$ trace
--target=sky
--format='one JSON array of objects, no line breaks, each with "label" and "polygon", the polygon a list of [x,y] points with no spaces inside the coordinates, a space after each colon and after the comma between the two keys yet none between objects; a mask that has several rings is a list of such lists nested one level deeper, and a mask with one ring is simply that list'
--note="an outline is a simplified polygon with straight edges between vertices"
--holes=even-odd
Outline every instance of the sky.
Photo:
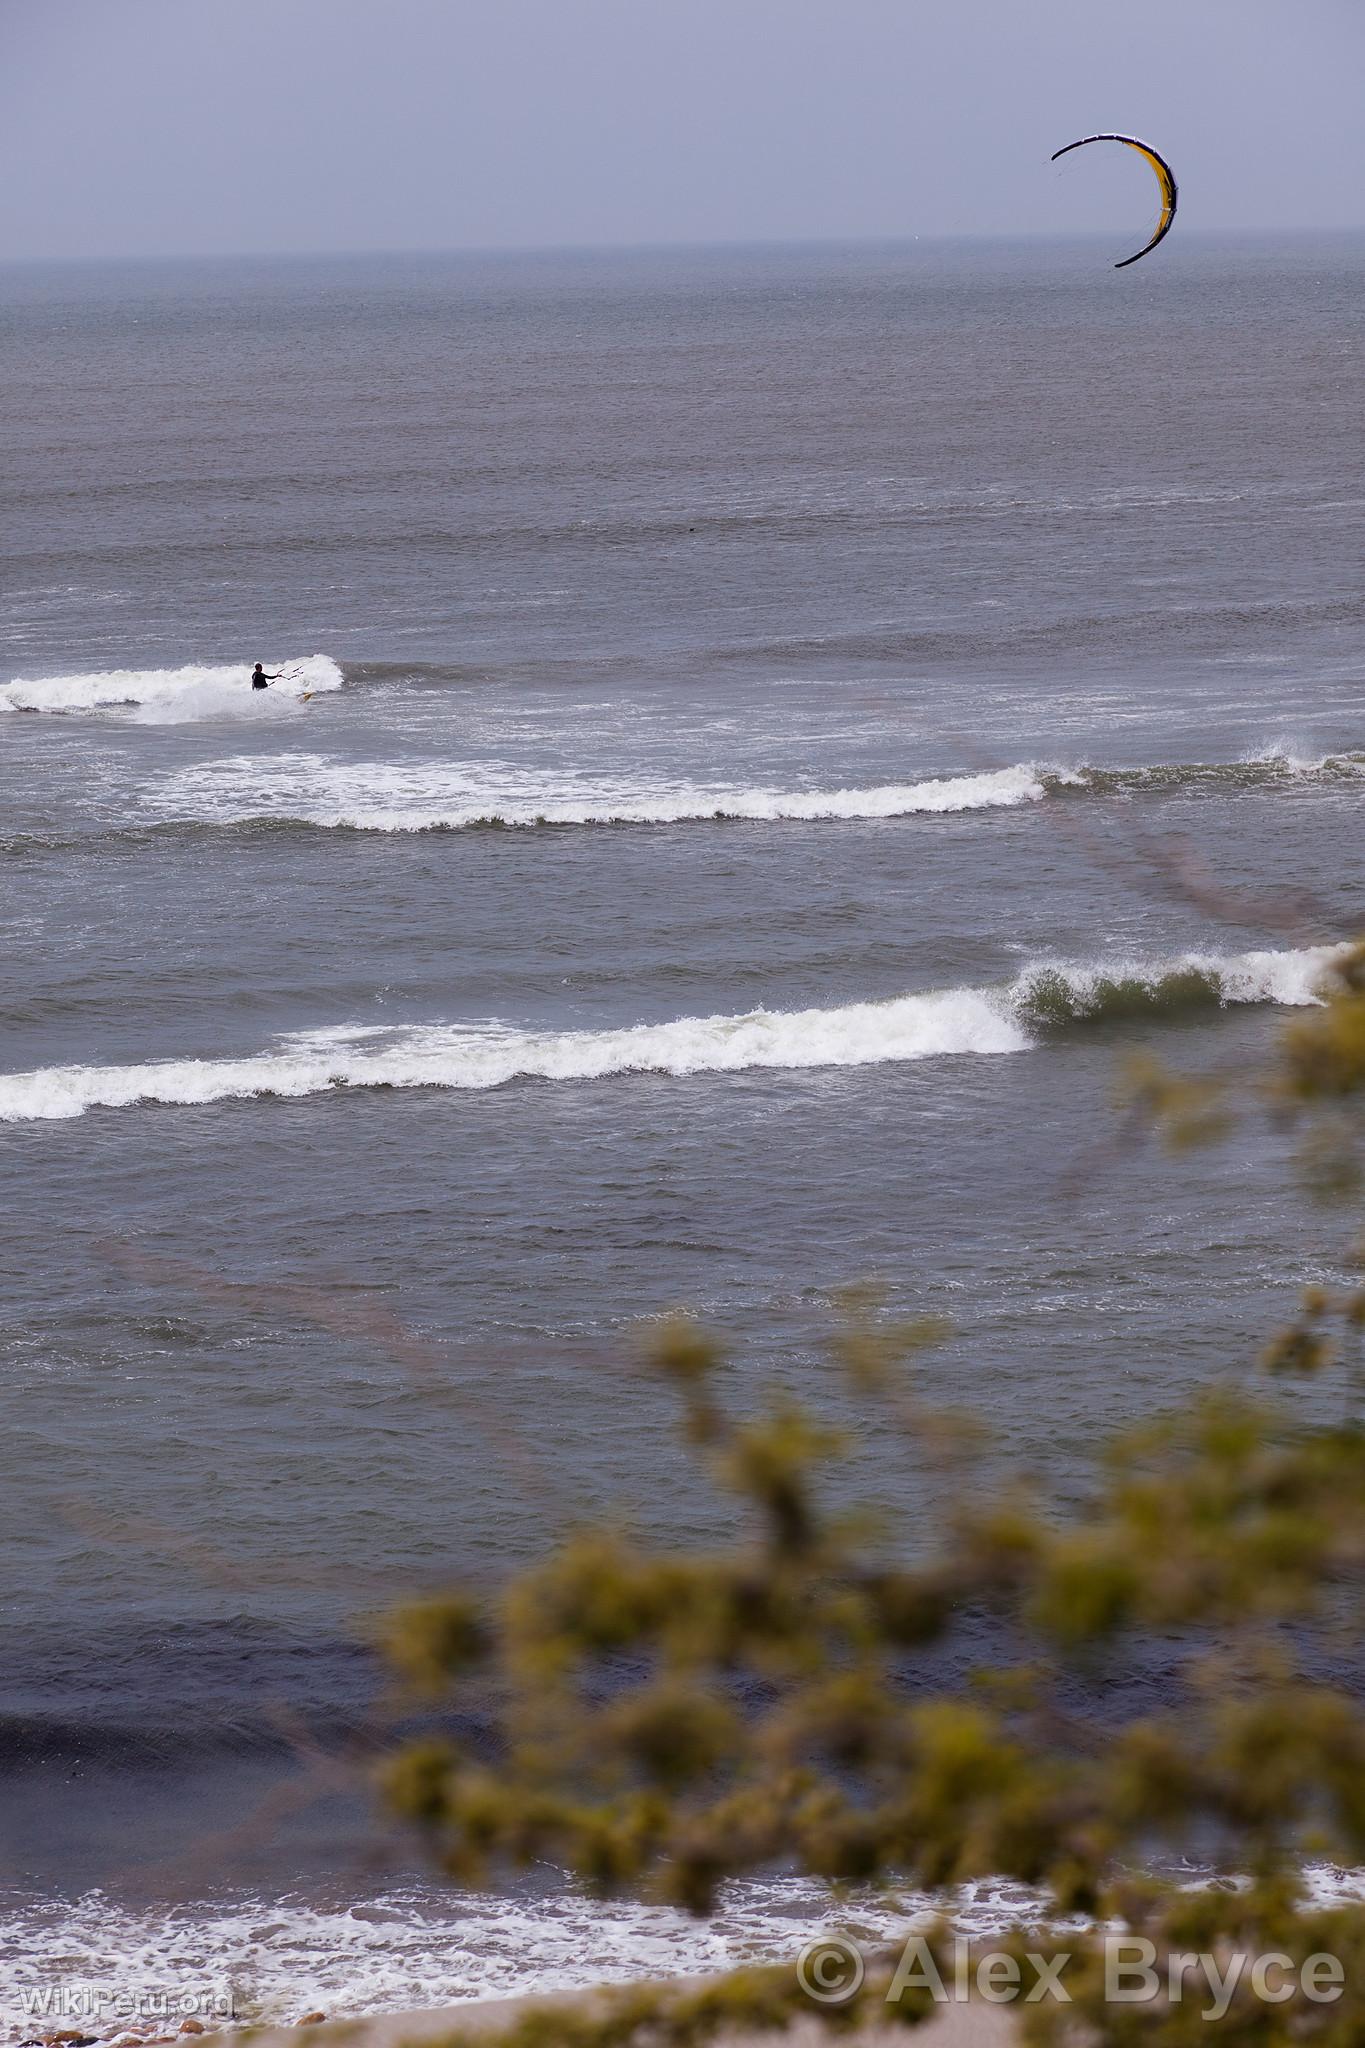
[{"label": "sky", "polygon": [[1093,129],[1122,128],[1151,139],[1178,169],[1185,230],[1365,227],[1365,0],[1168,0],[1165,6],[1098,0],[0,0],[0,259],[770,241],[1142,230],[1156,211],[1152,177],[1131,152],[1089,150],[1051,167],[1051,151]]}]

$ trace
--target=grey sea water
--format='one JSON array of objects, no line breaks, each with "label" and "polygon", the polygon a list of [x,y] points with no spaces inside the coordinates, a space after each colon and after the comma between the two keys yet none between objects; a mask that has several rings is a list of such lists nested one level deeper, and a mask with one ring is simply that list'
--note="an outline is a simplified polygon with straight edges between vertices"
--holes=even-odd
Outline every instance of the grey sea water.
[{"label": "grey sea water", "polygon": [[[1365,241],[1214,242],[1187,235],[1132,272],[1092,243],[0,271],[0,1180],[3,1396],[0,1955],[34,1979],[82,1954],[149,1980],[180,1966],[335,2010],[698,1962],[789,1938],[809,1899],[753,1887],[713,1937],[641,1908],[595,1916],[553,1879],[511,1902],[459,1900],[375,1859],[355,1787],[299,1761],[299,1730],[336,1757],[374,1718],[367,1620],[393,1593],[512,1569],[574,1518],[610,1509],[687,1540],[717,1526],[633,1357],[641,1321],[687,1305],[732,1340],[735,1400],[777,1383],[829,1398],[830,1291],[872,1276],[896,1307],[951,1316],[957,1335],[925,1368],[928,1391],[987,1409],[1008,1454],[1072,1497],[1104,1432],[1243,1362],[1323,1252],[1265,1131],[1177,1161],[1112,1145],[1115,1058],[1143,1046],[1190,1065],[1246,1065],[1361,921],[1365,719]],[[889,1504],[908,1545],[930,1540],[930,1504],[870,1428],[842,1487]],[[245,684],[255,658],[288,674],[264,696]]]}]

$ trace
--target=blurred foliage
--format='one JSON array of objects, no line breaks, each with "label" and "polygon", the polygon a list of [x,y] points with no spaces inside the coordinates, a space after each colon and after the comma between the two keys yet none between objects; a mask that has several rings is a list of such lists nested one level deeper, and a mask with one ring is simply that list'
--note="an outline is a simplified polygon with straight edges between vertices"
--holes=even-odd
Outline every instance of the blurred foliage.
[{"label": "blurred foliage", "polygon": [[[847,1444],[814,1411],[785,1397],[747,1418],[727,1409],[720,1347],[686,1320],[659,1332],[648,1365],[673,1391],[689,1451],[744,1511],[745,1535],[716,1554],[651,1550],[610,1528],[583,1532],[487,1601],[463,1592],[409,1606],[393,1616],[387,1644],[395,1666],[420,1694],[494,1718],[499,1737],[492,1761],[452,1735],[411,1741],[386,1767],[385,1794],[453,1879],[481,1886],[540,1862],[574,1872],[596,1890],[641,1889],[705,1915],[727,1880],[752,1872],[800,1872],[833,1885],[938,1888],[998,1876],[1038,1888],[1053,1915],[1122,1926],[1172,1952],[1337,1953],[1349,1973],[1341,2002],[1269,2004],[1239,1993],[1220,2022],[1203,2020],[1200,2001],[1106,2007],[1098,1960],[1080,1948],[1066,1981],[1076,2004],[1022,2007],[1019,2017],[1039,2039],[1084,2017],[1100,2041],[1178,2044],[1214,2032],[1236,2043],[1365,2040],[1365,1908],[1312,1909],[1305,1893],[1306,1861],[1365,1862],[1365,1715],[1353,1685],[1365,1575],[1365,1441],[1357,1401],[1365,1297],[1359,1259],[1339,1284],[1311,1289],[1262,1362],[1280,1377],[1341,1371],[1347,1383],[1337,1420],[1306,1416],[1292,1387],[1223,1388],[1123,1436],[1104,1453],[1088,1511],[1062,1519],[1020,1492],[971,1492],[975,1429],[922,1400],[915,1366],[942,1326],[891,1322],[875,1290],[848,1293],[833,1358],[870,1428],[900,1435],[947,1480],[937,1549],[908,1563],[862,1517],[832,1512],[825,1494]],[[1148,1062],[1130,1082],[1140,1113],[1178,1145],[1213,1136],[1252,1107],[1303,1127],[1312,1174],[1330,1110],[1334,1189],[1349,1188],[1365,1082],[1365,947],[1343,960],[1323,1006],[1285,1031],[1271,1075],[1233,1089],[1166,1076]],[[517,2022],[507,2040],[578,2045],[702,2041],[735,2024],[775,2027],[799,2011],[836,2028],[925,2017],[925,2001],[883,2002],[889,1963],[849,2005],[812,2007],[790,1971],[745,1971],[700,1989],[638,1986]],[[944,1652],[970,1666],[984,1630],[1001,1662],[943,1694]],[[1184,1862],[1214,1876],[1194,1888],[1172,1876]],[[1131,1684],[1157,1657],[1159,1683]]]}]

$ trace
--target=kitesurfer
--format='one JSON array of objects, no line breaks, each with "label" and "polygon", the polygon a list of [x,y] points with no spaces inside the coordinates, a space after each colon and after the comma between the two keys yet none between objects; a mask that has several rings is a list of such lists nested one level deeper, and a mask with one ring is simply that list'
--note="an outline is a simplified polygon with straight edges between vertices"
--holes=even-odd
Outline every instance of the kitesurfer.
[{"label": "kitesurfer", "polygon": [[283,672],[277,672],[268,675],[258,661],[254,668],[251,678],[251,686],[253,690],[262,690],[268,687],[269,683],[280,678]]}]

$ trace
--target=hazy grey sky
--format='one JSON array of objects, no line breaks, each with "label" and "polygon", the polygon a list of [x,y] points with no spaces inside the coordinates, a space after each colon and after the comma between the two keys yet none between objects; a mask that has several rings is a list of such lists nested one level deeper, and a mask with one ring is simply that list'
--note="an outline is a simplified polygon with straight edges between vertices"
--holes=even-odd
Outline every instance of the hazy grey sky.
[{"label": "hazy grey sky", "polygon": [[738,0],[0,0],[0,257],[511,246],[1110,229],[1118,240],[1153,208],[1149,174],[1129,152],[1085,152],[1054,173],[1050,150],[1094,128],[1130,128],[1156,142],[1178,167],[1187,227],[1365,226],[1365,0]]}]

